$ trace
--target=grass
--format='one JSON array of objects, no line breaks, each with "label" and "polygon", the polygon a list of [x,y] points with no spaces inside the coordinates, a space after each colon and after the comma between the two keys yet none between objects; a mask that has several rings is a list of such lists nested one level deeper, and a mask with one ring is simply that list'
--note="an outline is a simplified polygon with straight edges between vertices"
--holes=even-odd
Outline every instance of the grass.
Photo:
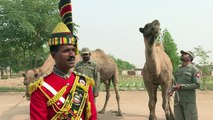
[{"label": "grass", "polygon": [[[119,91],[137,91],[146,90],[144,84],[143,79],[142,77],[128,76],[119,76]],[[213,76],[204,76],[200,82],[201,84],[200,90],[213,90]],[[0,85],[0,92],[25,92],[26,90],[25,86],[24,88],[16,87],[1,87]],[[101,83],[100,87],[100,91],[105,91],[105,87],[103,83]],[[114,90],[113,86],[111,83],[110,90]]]},{"label": "grass", "polygon": [[27,90],[25,88],[15,87],[0,87],[0,92],[25,92]]}]

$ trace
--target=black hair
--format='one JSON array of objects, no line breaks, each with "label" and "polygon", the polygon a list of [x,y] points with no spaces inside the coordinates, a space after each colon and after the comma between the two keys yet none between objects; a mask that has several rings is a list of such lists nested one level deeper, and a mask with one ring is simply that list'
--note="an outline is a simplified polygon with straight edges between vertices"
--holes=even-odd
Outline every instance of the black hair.
[{"label": "black hair", "polygon": [[60,45],[54,45],[50,46],[50,52],[58,52],[59,48]]},{"label": "black hair", "polygon": [[[59,48],[61,45],[51,45],[50,48],[50,52],[58,52]],[[76,49],[77,46],[78,45],[74,45]]]}]

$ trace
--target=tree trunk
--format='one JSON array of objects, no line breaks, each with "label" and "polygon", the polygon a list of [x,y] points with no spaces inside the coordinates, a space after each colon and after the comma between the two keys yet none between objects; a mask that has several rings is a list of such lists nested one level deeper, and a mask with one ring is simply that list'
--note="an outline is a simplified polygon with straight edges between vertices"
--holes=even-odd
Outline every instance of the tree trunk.
[{"label": "tree trunk", "polygon": [[10,66],[10,78],[12,78],[12,70]]},{"label": "tree trunk", "polygon": [[1,78],[3,78],[3,67],[1,67],[0,71],[1,69]]}]

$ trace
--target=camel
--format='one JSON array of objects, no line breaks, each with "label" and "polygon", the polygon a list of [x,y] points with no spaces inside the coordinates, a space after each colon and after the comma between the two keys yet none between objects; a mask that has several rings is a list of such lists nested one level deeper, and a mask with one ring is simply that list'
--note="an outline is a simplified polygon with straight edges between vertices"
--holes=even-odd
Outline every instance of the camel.
[{"label": "camel", "polygon": [[[101,114],[103,114],[105,112],[108,101],[110,97],[110,85],[112,81],[112,85],[113,84],[116,96],[116,98],[118,106],[118,111],[117,115],[122,117],[122,113],[120,107],[120,98],[118,90],[118,80],[119,82],[118,75],[118,69],[117,65],[113,59],[104,53],[104,51],[100,49],[96,49],[95,51],[91,51],[91,60],[95,62],[99,67],[100,71],[100,75],[101,81],[102,82],[105,84],[106,91],[106,95],[105,102],[103,108],[98,112]],[[24,78],[24,83],[26,86],[26,95],[28,99],[28,101],[30,96],[29,93],[29,84],[35,80],[36,80],[36,78],[43,76],[43,75],[51,73],[52,70],[55,63],[53,58],[52,58],[50,54],[42,66],[38,68],[32,70],[28,70],[25,75],[24,73],[23,75],[25,79]],[[80,55],[76,55],[75,63],[79,62],[82,59]]]},{"label": "camel", "polygon": [[144,65],[143,72],[143,80],[149,96],[149,100],[148,105],[150,112],[149,116],[149,120],[157,120],[156,113],[155,115],[155,110],[157,99],[157,91],[159,86],[161,86],[162,97],[163,101],[162,106],[165,112],[166,119],[169,120],[174,120],[174,116],[171,109],[170,104],[170,99],[168,95],[168,93],[171,88],[173,81],[172,73],[173,69],[171,61],[167,54],[165,52],[162,44],[156,42],[157,38],[160,34],[160,23],[158,20],[154,20],[153,22],[146,24],[144,28],[139,28],[139,31],[143,34],[145,47],[145,55],[146,61]]}]

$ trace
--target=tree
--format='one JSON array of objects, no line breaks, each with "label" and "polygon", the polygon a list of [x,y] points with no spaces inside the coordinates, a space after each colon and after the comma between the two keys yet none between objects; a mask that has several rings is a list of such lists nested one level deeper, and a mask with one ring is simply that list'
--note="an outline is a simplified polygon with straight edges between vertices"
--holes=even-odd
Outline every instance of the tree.
[{"label": "tree", "polygon": [[177,50],[177,46],[171,36],[168,30],[166,28],[163,32],[162,40],[164,48],[165,51],[170,58],[173,66],[173,73],[177,70],[179,62],[179,58]]},{"label": "tree", "polygon": [[209,62],[208,58],[209,59],[210,58],[208,54],[209,53],[211,53],[211,51],[206,51],[200,46],[196,47],[195,46],[194,51],[195,55],[200,58],[199,60],[199,64],[202,65],[207,65]]},{"label": "tree", "polygon": [[197,57],[199,57],[199,65],[201,69],[204,74],[208,74],[209,72],[210,66],[209,65],[210,61],[208,59],[210,58],[208,54],[212,52],[210,51],[206,51],[200,46],[194,48],[194,52]]},{"label": "tree", "polygon": [[121,71],[124,70],[130,70],[135,68],[135,66],[134,65],[129,63],[129,62],[119,59],[118,59],[111,55],[109,55],[112,59],[113,57],[113,59],[116,63],[118,67],[119,73],[123,72]]},{"label": "tree", "polygon": [[27,0],[0,0],[0,57],[1,55],[0,62],[0,66],[10,66],[14,71],[25,70],[31,68],[36,67],[42,64],[42,62],[46,57],[46,52],[44,52],[46,48],[45,46],[51,32],[53,28],[60,20],[60,16],[58,10],[58,0],[37,0],[33,1]]}]

